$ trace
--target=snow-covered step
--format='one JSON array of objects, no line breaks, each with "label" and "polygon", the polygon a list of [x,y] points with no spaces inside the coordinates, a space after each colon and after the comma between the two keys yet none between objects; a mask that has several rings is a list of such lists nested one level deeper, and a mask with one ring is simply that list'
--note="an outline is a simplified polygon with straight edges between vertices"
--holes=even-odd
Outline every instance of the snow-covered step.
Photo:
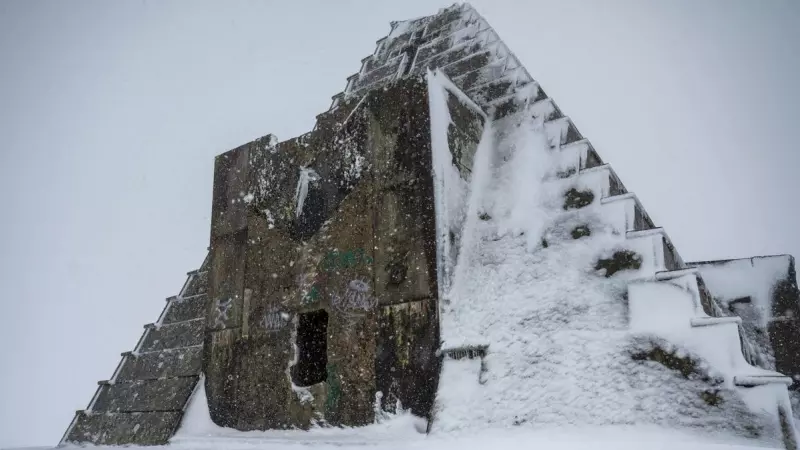
[{"label": "snow-covered step", "polygon": [[602,204],[609,204],[617,202],[622,202],[630,200],[635,200],[637,199],[636,195],[632,192],[628,192],[626,193],[617,195],[601,199]]},{"label": "snow-covered step", "polygon": [[585,138],[562,146],[558,149],[559,169],[561,174],[559,178],[566,178],[577,174],[582,171],[605,165],[598,153],[597,153],[589,140]]},{"label": "snow-covered step", "polygon": [[690,322],[692,327],[701,327],[710,326],[733,323],[738,325],[741,324],[742,320],[739,316],[727,316],[725,317],[700,317],[692,318]]},{"label": "snow-covered step", "polygon": [[580,170],[576,184],[581,185],[593,190],[596,196],[601,199],[626,194],[627,190],[609,163],[592,167],[584,168]]},{"label": "snow-covered step", "polygon": [[[523,88],[532,89],[527,87],[530,83],[537,84],[534,82],[530,82],[517,74],[515,70],[506,74],[502,77],[485,83],[476,84],[465,92],[468,96],[484,107],[488,107],[492,102],[498,99],[504,98],[508,99],[517,91]],[[460,78],[453,80],[455,84],[462,85]]]},{"label": "snow-covered step", "polygon": [[669,237],[664,229],[659,227],[653,229],[629,231],[626,234],[626,242],[631,249],[640,252],[644,255],[652,255],[653,261],[653,277],[657,272],[672,271],[687,268],[682,259],[673,246]]},{"label": "snow-covered step", "polygon": [[609,217],[620,218],[621,223],[617,224],[616,229],[621,232],[636,231],[646,230],[655,228],[654,223],[645,210],[634,193],[629,192],[627,193],[600,199],[600,203],[604,209],[609,210]]},{"label": "snow-covered step", "polygon": [[534,119],[539,119],[547,122],[565,117],[559,108],[551,98],[546,97],[542,90],[531,89],[534,91],[528,96],[522,94],[516,93],[495,99],[489,103],[488,108],[492,109],[495,113],[493,117],[497,119],[508,116],[513,113],[518,114],[522,113]]},{"label": "snow-covered step", "polygon": [[489,106],[496,108],[510,101],[514,101],[515,104],[519,106],[523,106],[527,104],[534,103],[548,98],[547,94],[543,91],[538,83],[534,81],[532,81],[512,93],[496,98],[489,102]]},{"label": "snow-covered step", "polygon": [[782,384],[787,386],[792,384],[792,379],[789,377],[777,375],[738,375],[734,377],[734,385],[741,387],[752,387],[773,384]]},{"label": "snow-covered step", "polygon": [[340,92],[331,97],[332,101],[328,111],[336,109],[341,102],[344,101],[345,97],[345,93],[344,92]]},{"label": "snow-covered step", "polygon": [[564,115],[555,103],[552,98],[545,98],[528,104],[527,109],[527,113],[535,119],[547,121],[558,119],[564,117]]},{"label": "snow-covered step", "polygon": [[[557,148],[583,139],[583,137],[569,117],[565,116],[558,119],[552,120],[545,123],[545,129],[550,140],[550,144],[552,148]],[[560,136],[560,141],[555,138]],[[555,130],[559,130],[556,135]]]},{"label": "snow-covered step", "polygon": [[740,381],[747,381],[749,376],[763,384],[772,383],[781,378],[780,374],[754,366],[748,358],[742,346],[741,321],[738,317],[729,317],[719,318],[698,316],[698,307],[694,294],[681,286],[670,282],[654,281],[638,281],[628,285],[630,327],[632,331],[642,333],[654,333],[706,360],[712,368],[725,376],[726,381],[732,385],[737,384],[733,378],[738,377]]},{"label": "snow-covered step", "polygon": [[690,323],[693,328],[717,326],[731,324],[735,324],[738,328],[742,354],[747,362],[754,366],[763,367],[763,360],[754,352],[753,347],[742,327],[742,319],[737,316],[727,316],[717,305],[705,289],[703,280],[696,268],[689,268],[656,273],[655,279],[661,282],[674,285],[693,296],[696,316],[691,318]]},{"label": "snow-covered step", "polygon": [[655,279],[659,281],[665,281],[674,279],[682,277],[686,275],[697,275],[699,269],[693,268],[684,268],[686,269],[681,269],[666,271],[660,271],[655,274]]}]

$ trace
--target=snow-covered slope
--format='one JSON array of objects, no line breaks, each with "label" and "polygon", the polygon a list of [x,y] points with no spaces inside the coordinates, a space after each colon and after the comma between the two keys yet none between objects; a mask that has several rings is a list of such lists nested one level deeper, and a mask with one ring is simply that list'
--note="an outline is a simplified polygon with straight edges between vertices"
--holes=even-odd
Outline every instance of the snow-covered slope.
[{"label": "snow-covered slope", "polygon": [[[450,161],[445,132],[450,121],[444,94],[456,90],[441,73],[429,73],[434,168],[438,192],[437,217],[446,278],[441,285],[441,336],[444,359],[432,429],[435,433],[510,426],[541,427],[571,425],[653,425],[694,428],[753,438],[779,447],[785,434],[794,437],[793,429],[781,431],[779,415],[789,411],[785,377],[747,364],[740,350],[737,325],[708,317],[701,309],[695,278],[672,248],[661,229],[638,229],[631,213],[632,195],[623,191],[608,165],[585,169],[552,132],[524,97],[517,100],[526,106],[513,114],[486,123],[470,176],[460,175]],[[446,234],[462,235],[457,250],[449,251]],[[747,376],[757,378],[759,387],[742,387]]]}]

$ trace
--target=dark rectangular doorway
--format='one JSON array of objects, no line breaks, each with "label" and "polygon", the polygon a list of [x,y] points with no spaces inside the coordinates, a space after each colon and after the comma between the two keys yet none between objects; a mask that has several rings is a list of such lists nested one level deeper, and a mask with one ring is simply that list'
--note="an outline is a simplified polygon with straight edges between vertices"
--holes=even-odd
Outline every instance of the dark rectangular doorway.
[{"label": "dark rectangular doorway", "polygon": [[295,385],[300,386],[308,386],[325,381],[327,365],[327,336],[328,314],[324,309],[310,312],[299,314],[297,329],[296,342],[298,354],[298,361],[292,368],[292,378]]}]

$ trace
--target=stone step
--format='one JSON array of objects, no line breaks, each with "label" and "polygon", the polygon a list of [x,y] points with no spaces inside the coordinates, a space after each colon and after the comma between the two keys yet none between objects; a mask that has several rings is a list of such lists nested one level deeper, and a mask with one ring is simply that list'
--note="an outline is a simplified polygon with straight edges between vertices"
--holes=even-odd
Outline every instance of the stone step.
[{"label": "stone step", "polygon": [[185,348],[202,344],[205,328],[205,318],[201,317],[183,321],[160,325],[154,324],[150,324],[144,325],[148,332],[136,351],[140,353],[170,349]]},{"label": "stone step", "polygon": [[687,268],[685,269],[680,269],[668,271],[660,271],[655,274],[655,279],[659,281],[665,281],[681,277],[687,275],[697,275],[699,271],[695,268]]},{"label": "stone step", "polygon": [[681,258],[675,250],[668,236],[663,228],[658,227],[656,228],[641,230],[630,230],[626,232],[626,241],[629,248],[644,257],[645,261],[642,266],[643,271],[639,277],[654,279],[657,272],[669,272],[686,268],[686,266]]},{"label": "stone step", "polygon": [[[494,80],[476,85],[470,88],[466,93],[469,97],[473,99],[484,108],[488,107],[493,101],[502,98],[507,98],[518,90],[526,86],[531,83],[519,78],[515,72]],[[454,83],[459,84],[458,78]]]},{"label": "stone step", "polygon": [[639,200],[635,193],[631,192],[599,199],[601,204],[610,207],[617,207],[624,210],[625,220],[625,231],[642,231],[654,229],[656,228],[653,222]]},{"label": "stone step", "polygon": [[202,344],[197,346],[141,353],[136,355],[131,352],[123,353],[124,360],[118,372],[114,378],[115,382],[153,379],[195,375],[200,373],[202,364]]},{"label": "stone step", "polygon": [[195,296],[182,298],[176,297],[171,297],[170,302],[166,311],[160,319],[162,326],[183,321],[204,318],[207,304],[207,294],[201,294]]},{"label": "stone step", "polygon": [[734,377],[734,385],[747,388],[772,384],[782,384],[787,386],[792,384],[792,379],[789,377],[777,375],[738,375]]},{"label": "stone step", "polygon": [[208,285],[208,271],[205,270],[201,271],[188,272],[188,277],[179,295],[181,297],[189,297],[206,293]]},{"label": "stone step", "polygon": [[608,197],[601,199],[601,203],[608,204],[616,202],[620,202],[628,200],[634,200],[638,201],[637,196],[632,192],[628,192],[626,193]]},{"label": "stone step", "polygon": [[489,102],[488,107],[498,107],[508,102],[513,100],[515,105],[521,107],[527,104],[535,103],[549,98],[545,92],[536,81],[524,84],[521,88],[502,96],[496,98]]},{"label": "stone step", "polygon": [[193,376],[134,381],[122,383],[103,384],[92,406],[92,412],[137,412],[160,411],[182,411],[193,390],[199,375]]},{"label": "stone step", "polygon": [[662,236],[663,253],[664,259],[664,267],[666,271],[669,271],[688,268],[687,267],[680,255],[679,255],[666,231],[662,228],[661,227],[643,230],[628,231],[626,234],[626,238],[631,238],[637,234],[642,235],[648,233],[652,233],[656,231]]},{"label": "stone step", "polygon": [[582,169],[581,169],[577,176],[588,180],[593,174],[599,174],[600,180],[591,186],[596,190],[600,191],[595,193],[599,195],[601,199],[611,197],[622,195],[629,192],[622,183],[610,164],[604,164]]},{"label": "stone step", "polygon": [[597,153],[589,140],[585,138],[560,147],[560,153],[564,154],[575,153],[578,155],[579,163],[575,171],[582,170],[604,165],[605,164]]},{"label": "stone step", "polygon": [[466,359],[482,358],[486,356],[488,345],[480,345],[476,346],[467,346],[440,350],[440,354],[445,357],[452,359]]},{"label": "stone step", "polygon": [[584,139],[583,137],[574,125],[569,117],[564,116],[556,119],[545,122],[544,126],[549,139],[551,148],[558,148]]},{"label": "stone step", "polygon": [[188,378],[200,376],[197,374],[193,374],[191,375],[185,375],[175,376],[164,378],[156,378],[141,380],[121,380],[117,381],[111,380],[101,380],[97,382],[97,386],[102,386],[122,384],[129,383],[135,383],[141,381],[150,381],[167,379],[178,378]]},{"label": "stone step", "polygon": [[742,319],[737,316],[729,316],[725,317],[697,317],[691,319],[691,327],[699,327],[712,326],[731,323],[739,325],[742,323]]},{"label": "stone step", "polygon": [[626,232],[626,239],[634,239],[653,236],[657,235],[666,236],[665,230],[661,227],[656,227],[656,228],[645,230],[634,230]]},{"label": "stone step", "polygon": [[87,411],[78,411],[62,439],[60,444],[80,444],[90,442],[96,445],[121,445],[135,443],[139,445],[161,445],[166,444],[180,424],[183,413],[179,411],[124,413],[94,413]]}]

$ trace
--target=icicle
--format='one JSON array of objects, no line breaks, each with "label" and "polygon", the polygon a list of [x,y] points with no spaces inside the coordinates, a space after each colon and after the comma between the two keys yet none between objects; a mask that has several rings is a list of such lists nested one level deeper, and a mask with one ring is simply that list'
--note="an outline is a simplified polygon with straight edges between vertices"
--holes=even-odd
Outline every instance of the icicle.
[{"label": "icicle", "polygon": [[320,179],[319,175],[312,169],[305,167],[301,167],[295,196],[296,206],[296,217],[300,217],[308,191],[308,186],[311,181],[316,181]]}]

